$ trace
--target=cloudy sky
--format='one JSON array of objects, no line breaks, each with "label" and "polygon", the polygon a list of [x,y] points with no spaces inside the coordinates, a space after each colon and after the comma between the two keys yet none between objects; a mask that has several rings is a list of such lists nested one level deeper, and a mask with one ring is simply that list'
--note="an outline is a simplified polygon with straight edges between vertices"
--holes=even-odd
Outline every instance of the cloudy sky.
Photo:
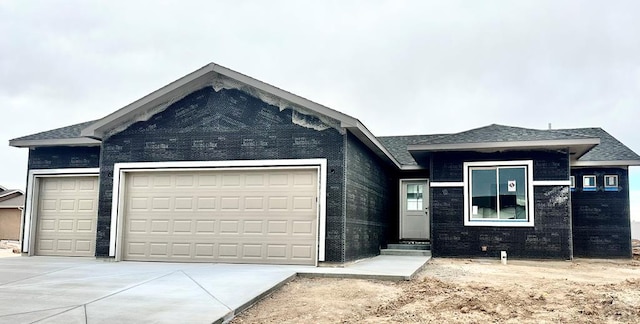
[{"label": "cloudy sky", "polygon": [[[212,61],[361,119],[375,135],[394,135],[457,132],[494,123],[544,129],[550,123],[556,128],[601,126],[636,152],[640,152],[640,19],[640,2],[634,1],[411,1],[42,1],[1,0],[0,4],[0,106],[2,124],[0,134],[0,185],[24,189],[28,150],[8,147],[8,139],[101,117]],[[640,167],[631,168],[633,216],[640,220]]]}]

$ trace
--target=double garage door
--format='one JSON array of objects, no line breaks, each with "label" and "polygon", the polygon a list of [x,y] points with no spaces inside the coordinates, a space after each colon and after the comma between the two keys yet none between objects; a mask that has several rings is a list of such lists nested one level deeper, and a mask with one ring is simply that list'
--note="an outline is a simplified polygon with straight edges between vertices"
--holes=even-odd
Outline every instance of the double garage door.
[{"label": "double garage door", "polygon": [[[318,190],[317,173],[316,169],[251,169],[157,171],[144,171],[126,172],[120,196],[121,241],[117,243],[123,260],[142,261],[206,262],[284,264],[315,264],[317,258]],[[94,256],[95,251],[98,184],[97,177],[62,177],[58,178],[41,178],[36,241],[36,255]]]},{"label": "double garage door", "polygon": [[123,234],[122,259],[140,261],[206,262],[292,264],[315,264],[317,247],[317,171],[305,169],[290,169],[250,170],[230,169],[230,170],[196,171],[140,171],[126,173],[123,197]]}]

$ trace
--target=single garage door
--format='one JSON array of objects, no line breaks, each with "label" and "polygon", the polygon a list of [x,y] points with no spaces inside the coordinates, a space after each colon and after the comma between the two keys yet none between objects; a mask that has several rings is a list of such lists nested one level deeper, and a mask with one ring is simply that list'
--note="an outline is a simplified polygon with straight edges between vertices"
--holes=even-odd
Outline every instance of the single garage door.
[{"label": "single garage door", "polygon": [[272,169],[255,170],[239,169],[199,171],[143,171],[127,173],[125,182],[124,229],[123,259],[141,261],[210,262],[282,264],[315,264],[317,252],[317,171],[306,169]]},{"label": "single garage door", "polygon": [[98,185],[98,177],[58,177],[40,178],[37,212],[36,246],[35,255],[65,256],[95,256]]}]

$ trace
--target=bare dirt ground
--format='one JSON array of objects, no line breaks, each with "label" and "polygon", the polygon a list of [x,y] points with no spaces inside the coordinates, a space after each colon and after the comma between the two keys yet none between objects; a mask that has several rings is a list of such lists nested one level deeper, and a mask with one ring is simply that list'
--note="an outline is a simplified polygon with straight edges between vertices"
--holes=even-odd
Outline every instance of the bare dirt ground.
[{"label": "bare dirt ground", "polygon": [[231,323],[456,323],[640,323],[640,254],[632,260],[519,261],[509,260],[508,265],[503,265],[497,260],[433,259],[414,280],[406,282],[390,282],[352,279],[298,278],[235,318]]}]

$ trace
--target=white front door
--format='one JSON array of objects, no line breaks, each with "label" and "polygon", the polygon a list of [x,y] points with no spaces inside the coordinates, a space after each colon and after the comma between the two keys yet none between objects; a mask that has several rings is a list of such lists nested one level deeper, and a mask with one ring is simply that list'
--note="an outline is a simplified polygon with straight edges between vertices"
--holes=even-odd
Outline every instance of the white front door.
[{"label": "white front door", "polygon": [[400,202],[401,206],[400,227],[400,240],[430,240],[430,228],[428,178],[419,180],[401,180],[401,187]]}]

